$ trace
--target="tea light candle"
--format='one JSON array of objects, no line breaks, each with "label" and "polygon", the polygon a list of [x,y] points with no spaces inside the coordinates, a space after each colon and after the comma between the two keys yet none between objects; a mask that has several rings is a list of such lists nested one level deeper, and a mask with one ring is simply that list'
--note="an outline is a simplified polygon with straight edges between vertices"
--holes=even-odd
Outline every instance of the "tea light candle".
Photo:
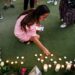
[{"label": "tea light candle", "polygon": [[52,66],[51,64],[48,65],[50,69]]},{"label": "tea light candle", "polygon": [[3,68],[4,65],[4,62],[2,61],[0,64]]},{"label": "tea light candle", "polygon": [[37,57],[37,54],[35,54],[35,57]]}]

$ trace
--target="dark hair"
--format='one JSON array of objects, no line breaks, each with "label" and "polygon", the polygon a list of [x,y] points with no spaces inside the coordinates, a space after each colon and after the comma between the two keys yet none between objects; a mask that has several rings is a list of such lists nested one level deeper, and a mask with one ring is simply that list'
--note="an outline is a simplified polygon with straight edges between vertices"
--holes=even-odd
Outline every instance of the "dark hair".
[{"label": "dark hair", "polygon": [[21,28],[25,30],[26,32],[26,24],[28,27],[34,24],[34,22],[40,23],[39,22],[39,17],[45,14],[46,13],[50,13],[50,12],[49,8],[45,5],[41,5],[39,6],[35,9],[29,10],[24,12],[19,16],[27,14],[23,20],[21,22]]}]

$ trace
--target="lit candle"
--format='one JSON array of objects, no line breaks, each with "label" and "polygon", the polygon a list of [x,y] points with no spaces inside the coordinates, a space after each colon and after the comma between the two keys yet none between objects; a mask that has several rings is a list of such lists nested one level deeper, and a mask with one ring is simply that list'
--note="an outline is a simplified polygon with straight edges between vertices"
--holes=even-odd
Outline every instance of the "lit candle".
[{"label": "lit candle", "polygon": [[24,64],[23,60],[22,62],[21,60],[21,64]]},{"label": "lit candle", "polygon": [[45,64],[43,66],[44,71],[47,72],[48,68],[48,66],[49,65]]},{"label": "lit candle", "polygon": [[16,59],[19,59],[19,56],[17,56]]},{"label": "lit candle", "polygon": [[35,57],[37,57],[37,54],[35,54]]},{"label": "lit candle", "polygon": [[9,63],[9,60],[6,60],[6,63]]},{"label": "lit candle", "polygon": [[65,57],[64,55],[64,59],[67,59],[66,55]]},{"label": "lit candle", "polygon": [[55,66],[57,63],[57,61],[52,62],[54,63]]},{"label": "lit candle", "polygon": [[24,56],[22,56],[21,59],[24,59]]},{"label": "lit candle", "polygon": [[42,56],[42,54],[39,55]]},{"label": "lit candle", "polygon": [[50,69],[52,66],[51,64],[48,65]]},{"label": "lit candle", "polygon": [[4,65],[4,62],[2,61],[0,64],[3,68]]},{"label": "lit candle", "polygon": [[41,63],[45,62],[44,61],[44,59],[41,59]]},{"label": "lit candle", "polygon": [[68,62],[72,64],[73,62],[72,61]]},{"label": "lit candle", "polygon": [[57,60],[61,61],[63,59],[60,58]]},{"label": "lit candle", "polygon": [[52,57],[50,60],[51,61],[53,61]]},{"label": "lit candle", "polygon": [[62,65],[61,64],[61,68],[64,68],[66,66]]},{"label": "lit candle", "polygon": [[11,63],[12,64],[14,64],[13,60]]},{"label": "lit candle", "polygon": [[61,66],[59,65],[61,64],[57,64],[55,68],[55,71],[58,72],[59,71]]},{"label": "lit candle", "polygon": [[68,63],[66,67],[66,70],[70,70],[72,65],[71,63]]},{"label": "lit candle", "polygon": [[36,59],[39,61],[40,61],[40,58]]},{"label": "lit candle", "polygon": [[54,56],[52,53],[51,56]]},{"label": "lit candle", "polygon": [[49,57],[45,56],[45,60],[46,59]]},{"label": "lit candle", "polygon": [[15,61],[15,65],[16,64],[19,62]]}]

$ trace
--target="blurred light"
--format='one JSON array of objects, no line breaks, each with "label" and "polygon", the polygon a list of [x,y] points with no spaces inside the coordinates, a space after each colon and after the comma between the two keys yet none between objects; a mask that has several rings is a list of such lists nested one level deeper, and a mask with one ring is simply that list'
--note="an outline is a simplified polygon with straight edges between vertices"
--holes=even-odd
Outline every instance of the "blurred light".
[{"label": "blurred light", "polygon": [[52,66],[51,64],[48,65],[50,69]]},{"label": "blurred light", "polygon": [[16,59],[19,59],[19,56],[17,56]]},{"label": "blurred light", "polygon": [[21,64],[24,64],[23,60],[22,62],[21,60]]},{"label": "blurred light", "polygon": [[58,72],[59,71],[61,66],[59,65],[61,64],[57,64],[55,68],[55,71]]},{"label": "blurred light", "polygon": [[40,58],[36,59],[39,61],[40,61]]},{"label": "blurred light", "polygon": [[2,61],[0,64],[2,66],[4,66],[4,62]]},{"label": "blurred light", "polygon": [[39,55],[42,56],[42,54]]},{"label": "blurred light", "polygon": [[51,56],[54,56],[52,53]]},{"label": "blurred light", "polygon": [[37,54],[35,54],[35,57],[37,57]]},{"label": "blurred light", "polygon": [[47,72],[48,68],[48,66],[49,65],[45,64],[43,66],[44,71]]},{"label": "blurred light", "polygon": [[24,56],[22,56],[21,59],[24,59]]}]

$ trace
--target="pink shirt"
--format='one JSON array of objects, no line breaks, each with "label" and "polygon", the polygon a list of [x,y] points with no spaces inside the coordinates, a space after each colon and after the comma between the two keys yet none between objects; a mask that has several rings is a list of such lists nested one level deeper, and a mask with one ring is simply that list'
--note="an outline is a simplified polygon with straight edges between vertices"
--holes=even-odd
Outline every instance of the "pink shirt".
[{"label": "pink shirt", "polygon": [[14,33],[17,38],[22,42],[29,41],[31,37],[36,36],[37,36],[36,31],[36,24],[35,22],[32,26],[31,25],[29,29],[27,26],[27,32],[26,32],[21,29],[21,22],[26,15],[22,15],[17,21],[15,26]]}]

